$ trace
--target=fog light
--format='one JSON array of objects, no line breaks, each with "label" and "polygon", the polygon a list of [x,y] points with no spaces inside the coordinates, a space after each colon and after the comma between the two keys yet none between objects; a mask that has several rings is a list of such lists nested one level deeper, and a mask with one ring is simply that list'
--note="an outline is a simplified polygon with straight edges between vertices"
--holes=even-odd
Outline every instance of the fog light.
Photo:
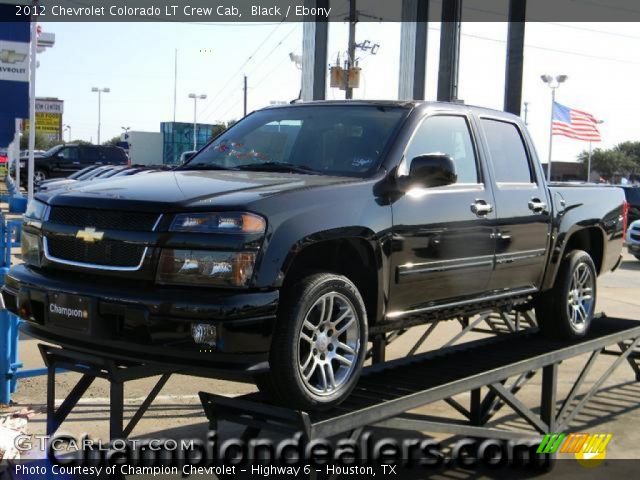
[{"label": "fog light", "polygon": [[201,324],[191,323],[191,331],[192,337],[196,344],[205,345],[215,348],[217,341],[217,330],[215,325],[209,324]]}]

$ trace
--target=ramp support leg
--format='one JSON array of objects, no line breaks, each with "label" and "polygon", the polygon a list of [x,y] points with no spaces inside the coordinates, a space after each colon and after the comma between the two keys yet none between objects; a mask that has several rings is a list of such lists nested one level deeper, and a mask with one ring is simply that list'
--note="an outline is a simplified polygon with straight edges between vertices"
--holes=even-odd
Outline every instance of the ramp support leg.
[{"label": "ramp support leg", "polygon": [[542,372],[541,406],[541,419],[548,427],[548,433],[554,432],[556,425],[556,418],[555,413],[556,409],[557,391],[558,364],[556,363],[543,367]]}]

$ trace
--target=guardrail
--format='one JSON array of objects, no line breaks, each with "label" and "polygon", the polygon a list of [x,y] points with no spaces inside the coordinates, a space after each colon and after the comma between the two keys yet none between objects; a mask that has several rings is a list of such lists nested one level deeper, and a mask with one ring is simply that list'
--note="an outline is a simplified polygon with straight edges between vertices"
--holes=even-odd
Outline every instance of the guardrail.
[{"label": "guardrail", "polygon": [[[3,303],[0,307],[0,404],[9,404],[11,400],[11,395],[15,392],[18,379],[46,374],[47,368],[31,369],[23,370],[19,357],[19,326],[21,322],[20,318],[5,309]],[[6,212],[0,212],[0,286],[4,284],[5,276],[12,264],[12,249],[20,246],[20,240],[22,224],[22,218],[7,218]],[[11,177],[7,176],[5,182],[7,192],[0,195],[0,202],[8,203],[8,214],[22,214],[26,211],[27,199],[21,194],[20,190]]]}]

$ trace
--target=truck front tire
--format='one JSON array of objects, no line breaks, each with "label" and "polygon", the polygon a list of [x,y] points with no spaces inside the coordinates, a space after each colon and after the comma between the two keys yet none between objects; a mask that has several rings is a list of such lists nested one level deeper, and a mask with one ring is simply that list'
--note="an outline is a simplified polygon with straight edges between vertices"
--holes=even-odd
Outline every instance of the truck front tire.
[{"label": "truck front tire", "polygon": [[573,250],[565,256],[552,289],[543,293],[538,297],[536,305],[536,314],[537,322],[542,333],[551,338],[569,339],[583,337],[587,333],[595,311],[597,272],[591,256],[587,252],[580,250]]},{"label": "truck front tire", "polygon": [[294,408],[306,410],[325,410],[343,401],[353,389],[359,377],[365,357],[368,336],[366,310],[361,296],[355,285],[346,277],[334,274],[320,273],[307,276],[282,293],[278,316],[273,336],[270,357],[270,372],[255,380],[259,389],[277,403]]}]

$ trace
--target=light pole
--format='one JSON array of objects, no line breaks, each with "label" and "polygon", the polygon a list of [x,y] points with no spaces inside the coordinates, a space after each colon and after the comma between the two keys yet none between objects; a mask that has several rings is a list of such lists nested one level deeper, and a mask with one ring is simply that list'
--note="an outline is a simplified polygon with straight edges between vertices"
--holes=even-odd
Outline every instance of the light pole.
[{"label": "light pole", "polygon": [[64,131],[68,131],[68,141],[71,142],[71,126],[69,125],[64,125],[63,130]]},{"label": "light pole", "polygon": [[98,94],[98,121],[97,140],[97,144],[100,145],[101,122],[101,94],[104,93],[109,93],[111,89],[107,88],[102,88],[92,87],[91,91],[93,92],[97,92]]},{"label": "light pole", "polygon": [[[589,144],[588,165],[587,180],[587,184],[590,180],[591,165],[592,155],[592,142],[590,139]],[[603,124],[605,120],[596,120],[596,124]]]},{"label": "light pole", "polygon": [[547,181],[551,181],[552,153],[553,127],[553,122],[555,98],[557,88],[568,79],[568,75],[558,75],[554,77],[546,74],[541,76],[542,81],[550,87],[551,91],[551,108],[549,132],[549,151],[547,173]]},{"label": "light pole", "polygon": [[121,129],[124,131],[125,137],[131,129],[131,127],[123,127],[125,126],[121,127]]},{"label": "light pole", "polygon": [[194,93],[190,93],[188,97],[194,99],[194,115],[193,138],[193,150],[197,150],[197,100],[200,99],[204,100],[208,97],[204,94],[197,95]]}]

